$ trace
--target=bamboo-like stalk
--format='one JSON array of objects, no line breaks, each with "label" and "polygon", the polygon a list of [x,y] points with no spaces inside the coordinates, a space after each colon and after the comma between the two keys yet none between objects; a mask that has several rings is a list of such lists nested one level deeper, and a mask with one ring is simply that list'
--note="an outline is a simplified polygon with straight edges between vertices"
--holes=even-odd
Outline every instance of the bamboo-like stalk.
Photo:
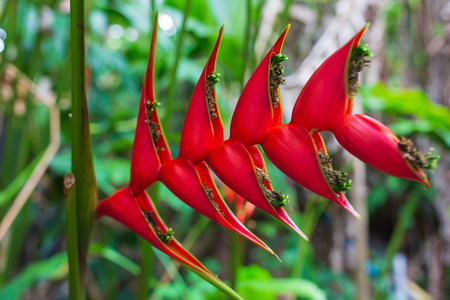
[{"label": "bamboo-like stalk", "polygon": [[[85,298],[84,291],[88,251],[94,223],[95,205],[97,201],[97,187],[94,170],[92,149],[89,126],[89,119],[86,98],[85,73],[85,23],[84,0],[70,0],[71,36],[71,56],[72,112],[71,121],[72,155],[72,172],[77,183],[75,186],[75,197],[69,198],[66,204],[66,214],[70,221],[73,217],[76,221],[77,233],[77,240],[68,241],[68,255],[76,255],[73,247],[77,248],[81,291],[81,297]],[[70,272],[76,272],[72,264]],[[74,226],[74,222],[66,224],[68,226]],[[74,235],[70,235],[67,239],[73,239]],[[69,276],[69,280],[74,280],[73,276]],[[71,292],[71,295],[76,295],[76,292]]]},{"label": "bamboo-like stalk", "polygon": [[76,211],[76,190],[75,179],[72,173],[67,173],[64,178],[64,189],[66,208],[66,226],[67,246],[69,269],[69,299],[74,300],[80,300],[84,299],[84,291],[82,287],[79,264],[78,247],[78,235],[76,214],[70,212]]}]

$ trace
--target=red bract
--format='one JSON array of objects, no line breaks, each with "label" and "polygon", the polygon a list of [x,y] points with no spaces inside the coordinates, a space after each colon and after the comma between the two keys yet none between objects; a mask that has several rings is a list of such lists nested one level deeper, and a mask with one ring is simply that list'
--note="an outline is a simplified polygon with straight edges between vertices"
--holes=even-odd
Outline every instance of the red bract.
[{"label": "red bract", "polygon": [[162,163],[171,159],[170,151],[161,128],[156,108],[159,103],[155,101],[153,82],[153,74],[157,33],[157,13],[156,15],[153,30],[151,44],[146,73],[140,99],[136,131],[133,146],[131,160],[130,181],[129,186],[134,196],[138,195],[151,184],[158,180],[159,173]]},{"label": "red bract", "polygon": [[315,71],[302,90],[295,104],[292,115],[292,122],[302,124],[308,131],[312,130],[319,131],[328,130],[332,131],[339,124],[346,113],[350,113],[352,108],[352,95],[350,95],[348,82],[349,78],[348,72],[352,50],[358,46],[360,40],[368,25],[363,28],[355,36],[323,62],[321,66]]},{"label": "red bract", "polygon": [[[274,191],[270,184],[264,165],[256,164],[248,150],[240,142],[232,140],[227,140],[215,149],[208,160],[208,164],[217,176],[229,187],[254,205],[275,217],[284,223],[304,238],[307,239],[303,232],[298,228],[281,206],[286,203],[281,203],[287,199],[282,193]],[[251,152],[258,151],[256,147]],[[263,160],[260,156],[259,160]]]},{"label": "red bract", "polygon": [[[214,90],[214,84],[218,82],[219,74],[214,71],[215,61],[222,32],[222,27],[216,45],[206,65],[194,91],[183,127],[180,146],[180,157],[185,157],[193,163],[206,160],[219,178],[227,185],[256,206],[276,217],[300,234],[306,238],[281,207],[287,202],[287,197],[278,192],[274,192],[270,183],[264,185],[263,180],[258,180],[256,169],[249,151],[239,142],[231,139],[222,143],[223,139],[223,129],[219,113]],[[276,45],[272,48],[267,57],[270,64],[270,53],[278,53],[288,28],[286,28]],[[172,189],[176,188],[176,181],[171,178],[172,174],[166,173],[165,180],[169,186],[169,180],[173,180]],[[260,167],[265,172],[263,162]],[[271,110],[270,98],[268,104]],[[227,155],[234,151],[234,155]],[[274,204],[270,201],[279,202]],[[179,193],[184,189],[180,188]],[[259,158],[262,162],[261,154]],[[242,160],[246,163],[241,164]]]},{"label": "red bract", "polygon": [[180,157],[163,165],[161,173],[161,181],[178,197],[195,210],[219,224],[232,230],[245,237],[269,252],[269,253],[274,254],[272,250],[264,243],[255,236],[243,225],[239,221],[229,208],[219,193],[208,168],[204,162],[200,162],[195,165],[185,158]]},{"label": "red bract", "polygon": [[[236,139],[248,146],[255,144],[261,144],[269,159],[281,170],[300,184],[313,191],[339,204],[359,218],[359,215],[348,202],[343,192],[350,187],[350,182],[346,179],[347,174],[332,170],[331,159],[326,153],[326,149],[321,138],[315,138],[318,134],[311,134],[300,124],[281,125],[282,107],[278,86],[285,82],[280,76],[284,73],[280,63],[288,58],[280,53],[282,44],[289,27],[287,27],[275,44],[267,54],[247,83],[237,105],[233,118],[232,124],[231,139]],[[262,133],[253,127],[255,122],[257,128],[269,128]],[[353,38],[348,48],[355,44],[357,38]],[[348,49],[343,64],[344,68],[348,53]],[[238,192],[237,186],[230,186]],[[320,161],[326,158],[328,163]],[[226,184],[230,185],[226,180],[222,178]],[[256,136],[251,135],[256,130]],[[322,152],[323,159],[319,157]],[[263,163],[262,156],[260,162]]]},{"label": "red bract", "polygon": [[215,72],[215,66],[217,54],[222,36],[224,27],[222,26],[216,43],[213,52],[208,60],[192,95],[183,125],[180,142],[180,156],[184,157],[195,163],[205,160],[208,158],[214,147],[223,142],[223,127],[216,100],[214,84],[218,82],[220,74]]},{"label": "red bract", "polygon": [[414,167],[406,158],[407,154],[401,151],[399,145],[399,140],[389,128],[371,117],[360,114],[355,115],[347,115],[337,128],[333,132],[339,143],[349,152],[367,164],[381,171],[390,175],[406,179],[422,182],[428,187],[430,186],[426,175],[421,168]]},{"label": "red bract", "polygon": [[303,126],[295,124],[285,124],[273,128],[271,134],[262,145],[264,151],[268,157],[281,171],[294,180],[310,190],[340,205],[359,218],[359,214],[354,210],[342,191],[333,191],[325,171],[333,171],[324,169],[330,166],[323,166],[321,162],[321,156],[326,157],[327,152],[323,141],[318,133],[313,134],[314,139],[310,134]]},{"label": "red bract", "polygon": [[[272,59],[275,55],[280,54],[283,43],[290,26],[287,26],[282,33],[276,42],[256,69],[245,86],[243,91],[239,99],[232,118],[230,130],[230,138],[239,141],[246,146],[250,146],[262,143],[268,136],[272,127],[281,124],[282,118],[282,108],[278,93],[278,85],[274,86],[271,81],[275,80],[270,73],[272,65]],[[272,93],[277,94],[278,99],[273,99]]]},{"label": "red bract", "polygon": [[129,228],[138,234],[159,250],[172,258],[177,260],[198,275],[226,293],[233,296],[237,299],[242,299],[239,295],[227,286],[208,270],[174,238],[172,230],[167,227],[159,215],[151,200],[145,192],[140,194],[135,198],[132,194],[129,188],[124,188],[97,204],[97,217],[108,216],[116,220]]},{"label": "red bract", "polygon": [[[208,169],[204,162],[199,162],[195,165],[186,158],[181,156],[176,159],[172,160],[157,113],[156,103],[153,96],[153,74],[154,50],[156,41],[155,28],[143,92],[146,97],[145,102],[141,100],[138,117],[138,122],[132,156],[132,174],[136,174],[129,183],[133,195],[139,195],[142,190],[157,180],[161,180],[172,192],[193,209],[221,225],[234,231],[260,246],[270,253],[274,254],[271,249],[248,230],[235,216],[219,194]],[[191,110],[191,120],[189,128],[195,131],[183,130],[184,135],[181,153],[192,159],[198,160],[211,151],[216,138],[220,143],[223,139],[223,132],[216,105],[218,124],[213,127],[209,119],[201,119],[196,110]],[[201,86],[205,86],[205,75],[209,70],[213,70],[216,56],[223,29],[221,29],[218,41],[201,77],[193,98],[194,108],[201,111],[201,107],[207,107],[204,87],[203,90],[203,100],[200,96]],[[201,134],[205,134],[210,143],[206,142],[206,148],[201,140]],[[199,121],[201,126],[197,127],[193,121]],[[203,114],[209,115],[208,111],[204,111]],[[144,165],[154,163],[157,167],[153,165]],[[208,127],[208,130],[201,130]],[[195,151],[197,146],[199,151]],[[140,173],[135,171],[140,169]],[[210,93],[214,93],[213,89]]]}]

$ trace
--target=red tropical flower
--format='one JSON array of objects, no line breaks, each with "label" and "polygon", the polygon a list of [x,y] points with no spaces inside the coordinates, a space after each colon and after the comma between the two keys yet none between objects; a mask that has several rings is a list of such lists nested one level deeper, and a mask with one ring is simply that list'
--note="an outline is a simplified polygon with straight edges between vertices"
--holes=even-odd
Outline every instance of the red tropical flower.
[{"label": "red tropical flower", "polygon": [[[270,253],[274,254],[270,248],[246,228],[234,215],[218,192],[208,168],[204,162],[193,163],[183,156],[196,160],[200,160],[211,151],[215,142],[220,143],[223,139],[223,131],[217,107],[215,109],[217,121],[215,125],[211,125],[211,121],[201,119],[196,116],[196,122],[206,121],[202,124],[210,125],[209,130],[201,131],[204,126],[197,127],[193,121],[189,123],[195,132],[184,130],[179,158],[172,160],[169,148],[157,115],[157,103],[154,98],[153,87],[153,72],[156,38],[156,23],[153,32],[149,61],[147,68],[140,105],[132,155],[130,189],[133,195],[140,195],[142,191],[154,182],[160,180],[177,196],[190,207],[223,226],[228,228],[245,237]],[[214,70],[215,60],[223,30],[222,28],[215,48],[200,79],[193,97],[195,105],[201,86],[205,86],[205,75],[207,71]],[[211,145],[197,138],[202,134],[210,137]],[[215,97],[213,89],[209,91],[209,96]],[[196,105],[194,109],[201,109],[202,105]],[[203,89],[203,97],[208,93]],[[198,114],[195,110],[190,113]],[[215,108],[211,103],[210,108]],[[205,102],[202,106],[207,107]],[[205,115],[209,116],[208,110]]]},{"label": "red tropical flower", "polygon": [[138,195],[154,182],[158,180],[161,164],[171,159],[170,150],[168,146],[161,127],[156,109],[159,104],[154,98],[153,75],[156,45],[157,31],[157,13],[156,15],[153,30],[148,62],[141,95],[134,141],[133,146],[131,160],[130,181],[129,186],[133,195]]},{"label": "red tropical flower", "polygon": [[313,131],[334,130],[342,120],[345,114],[351,113],[353,102],[353,98],[356,93],[358,74],[367,62],[367,56],[372,56],[365,45],[359,46],[360,39],[369,25],[366,25],[351,39],[343,46],[336,51],[322,63],[320,67],[316,70],[303,88],[295,104],[292,114],[291,122],[301,124],[309,131]]},{"label": "red tropical flower", "polygon": [[146,193],[144,192],[135,197],[133,195],[128,187],[118,191],[109,197],[99,202],[96,209],[97,217],[108,216],[116,220],[129,228],[138,234],[156,248],[170,257],[178,261],[189,269],[221,290],[237,299],[242,299],[238,294],[221,281],[205,267],[174,238],[172,229],[167,227],[159,215],[153,203]]},{"label": "red tropical flower", "polygon": [[[248,147],[257,144],[261,144],[269,159],[282,171],[300,184],[314,192],[337,203],[359,218],[359,215],[345,198],[344,192],[352,186],[345,173],[333,170],[330,158],[326,152],[325,146],[319,134],[306,130],[302,124],[294,122],[288,125],[281,125],[282,113],[282,105],[278,87],[285,82],[281,77],[284,71],[280,63],[288,58],[280,53],[283,42],[289,27],[287,27],[259,65],[247,83],[239,100],[233,116],[231,127],[231,139],[238,140]],[[353,44],[357,45],[358,35],[347,44],[349,44],[346,55]],[[215,173],[217,168],[210,163]],[[231,186],[237,191],[238,186]],[[230,184],[222,178],[226,184]],[[256,135],[251,134],[256,131]]]},{"label": "red tropical flower", "polygon": [[243,91],[239,99],[232,118],[230,130],[230,139],[240,141],[245,147],[263,143],[269,134],[272,127],[281,124],[282,118],[282,107],[279,95],[278,86],[285,83],[281,76],[283,73],[280,63],[288,58],[280,53],[285,38],[290,26],[289,24],[283,31],[274,45],[268,52],[256,69],[245,86]]},{"label": "red tropical flower", "polygon": [[432,169],[436,166],[436,162],[439,157],[431,153],[427,154],[423,154],[415,148],[411,141],[403,137],[399,140],[390,129],[378,121],[366,115],[360,114],[354,115],[347,115],[339,125],[333,132],[339,143],[349,152],[367,164],[381,171],[390,175],[406,179],[417,181],[424,183],[426,187],[430,186],[426,175],[422,169]]},{"label": "red tropical flower", "polygon": [[229,208],[219,193],[209,170],[205,162],[200,162],[195,165],[185,158],[180,157],[176,159],[164,164],[161,171],[161,180],[168,189],[172,191],[175,195],[195,210],[221,225],[228,228],[245,237],[270,253],[274,255],[272,250],[245,227],[236,217]]},{"label": "red tropical flower", "polygon": [[184,122],[181,135],[180,144],[180,156],[188,159],[194,163],[201,161],[207,160],[213,149],[222,143],[224,137],[222,121],[216,100],[215,88],[215,84],[219,82],[219,73],[215,72],[215,66],[217,55],[223,33],[224,27],[223,25],[220,30],[218,38],[212,53],[209,58],[201,75],[191,98]]},{"label": "red tropical flower", "polygon": [[280,192],[273,190],[260,152],[255,146],[246,148],[239,142],[231,139],[226,141],[214,150],[207,162],[216,175],[221,179],[221,181],[252,204],[270,214],[288,226],[304,238],[307,239],[305,235],[292,220],[285,211],[283,207],[287,202],[287,196]]},{"label": "red tropical flower", "polygon": [[[215,61],[223,29],[222,27],[215,47],[202,73],[195,89],[189,105],[182,131],[180,145],[180,156],[189,159],[193,164],[206,160],[213,171],[224,183],[254,205],[272,215],[287,225],[303,237],[307,238],[290,218],[282,206],[287,203],[287,197],[280,192],[274,190],[269,181],[262,157],[257,148],[251,146],[246,148],[240,141],[233,139],[233,129],[231,139],[223,142],[223,128],[217,104],[214,86],[218,81],[219,74],[215,72]],[[280,51],[282,43],[289,27],[287,27],[270,52],[274,56]],[[242,129],[236,127],[234,134],[242,136],[251,137],[251,132],[254,128],[246,128],[244,123]],[[269,94],[268,90],[265,96],[270,110],[268,114],[273,122]],[[251,89],[260,90],[255,86],[243,91],[243,95],[251,94]],[[281,105],[278,106],[279,116],[279,122],[281,122]],[[267,55],[266,59],[268,69],[271,56]],[[256,118],[254,122],[262,122],[264,118]],[[249,107],[241,106],[240,111],[244,111]],[[238,121],[246,118],[237,117]],[[265,70],[266,78],[269,71]],[[248,96],[241,96],[242,100]],[[253,112],[248,115],[257,115]],[[171,179],[167,175],[166,180]]]},{"label": "red tropical flower", "polygon": [[422,169],[426,169],[436,165],[437,156],[430,154],[424,155],[413,146],[410,141],[404,138],[400,140],[385,126],[374,119],[364,115],[351,116],[353,100],[358,88],[358,74],[368,62],[367,57],[372,56],[367,46],[358,44],[368,25],[367,25],[344,45],[330,56],[314,73],[301,92],[294,107],[292,115],[292,123],[301,125],[311,132],[326,130],[332,131],[341,145],[354,155],[366,163],[386,173],[398,177],[418,181],[429,187],[428,179]]},{"label": "red tropical flower", "polygon": [[345,173],[333,170],[331,159],[327,152],[324,142],[318,132],[311,134],[301,125],[291,123],[278,126],[273,128],[271,133],[267,139],[262,145],[265,153],[275,166],[288,176],[310,190],[342,206],[356,217],[360,217],[345,197],[345,190],[350,188],[351,181],[348,180]]}]

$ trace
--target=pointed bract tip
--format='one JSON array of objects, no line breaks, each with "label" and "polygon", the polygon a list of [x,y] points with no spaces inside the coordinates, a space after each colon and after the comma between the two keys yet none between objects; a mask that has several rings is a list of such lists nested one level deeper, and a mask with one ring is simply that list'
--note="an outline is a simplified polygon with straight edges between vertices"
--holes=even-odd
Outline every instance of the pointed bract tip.
[{"label": "pointed bract tip", "polygon": [[306,241],[309,241],[309,239],[306,235],[292,220],[283,209],[275,209],[276,212],[278,216],[277,218],[293,230],[299,235]]},{"label": "pointed bract tip", "polygon": [[[289,23],[283,30],[279,37],[277,42],[275,43],[278,44],[278,41],[282,41],[280,42],[284,43],[285,38],[291,26]],[[280,47],[281,49],[281,46]]]},{"label": "pointed bract tip", "polygon": [[277,254],[268,246],[263,242],[261,243],[264,245],[260,245],[255,242],[255,244],[256,244],[265,250],[269,253],[274,256],[279,260],[280,260]]},{"label": "pointed bract tip", "polygon": [[359,43],[362,37],[362,36],[368,28],[370,24],[371,23],[367,23],[354,37],[354,40],[352,46],[353,48],[358,46]]},{"label": "pointed bract tip", "polygon": [[282,262],[282,261],[279,257],[279,256],[274,253],[273,255],[278,259],[281,264]]},{"label": "pointed bract tip", "polygon": [[356,211],[348,200],[342,192],[339,192],[337,198],[338,203],[349,212],[358,219],[360,220],[361,219],[361,215]]}]

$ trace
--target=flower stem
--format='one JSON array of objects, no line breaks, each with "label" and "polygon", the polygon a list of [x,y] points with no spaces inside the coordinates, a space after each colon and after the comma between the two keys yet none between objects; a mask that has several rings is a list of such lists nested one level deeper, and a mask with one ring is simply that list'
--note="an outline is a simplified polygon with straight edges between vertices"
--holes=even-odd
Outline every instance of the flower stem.
[{"label": "flower stem", "polygon": [[[81,291],[77,292],[70,292],[74,295],[80,293],[83,300],[87,263],[87,256],[94,223],[95,205],[97,201],[97,187],[94,170],[92,149],[89,125],[89,119],[86,98],[85,73],[85,25],[84,0],[70,0],[71,38],[71,89],[72,103],[71,126],[72,158],[72,172],[76,182],[74,195],[66,207],[67,214],[72,218],[71,223],[66,224],[68,230],[76,230],[68,228],[76,225],[77,238],[76,241],[72,235],[68,235],[68,239],[73,239],[67,243],[69,244],[68,255],[78,255],[80,285]],[[70,272],[76,272],[72,264]],[[69,276],[69,280],[75,280],[73,276]]]},{"label": "flower stem", "polygon": [[246,240],[242,237],[234,232],[230,232],[231,236],[230,251],[230,287],[234,290],[236,290],[237,282],[237,274],[239,269],[242,264],[244,259],[245,253]]},{"label": "flower stem", "polygon": [[76,190],[75,179],[72,173],[67,173],[64,178],[64,189],[66,209],[66,226],[67,246],[69,269],[69,299],[74,300],[80,300],[85,299],[84,294],[84,289],[81,280],[79,264],[78,245],[78,240],[76,206]]}]

